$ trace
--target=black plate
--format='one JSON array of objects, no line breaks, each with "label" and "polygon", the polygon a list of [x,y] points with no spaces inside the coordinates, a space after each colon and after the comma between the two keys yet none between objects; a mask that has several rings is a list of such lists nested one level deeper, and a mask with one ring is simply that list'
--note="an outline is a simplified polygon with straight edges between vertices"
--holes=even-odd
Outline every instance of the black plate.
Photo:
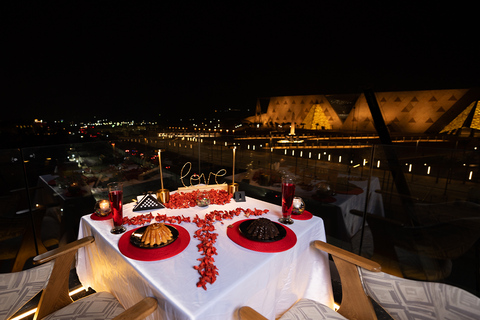
[{"label": "black plate", "polygon": [[247,220],[243,222],[239,225],[239,230],[241,234],[245,237],[250,240],[261,242],[274,242],[282,239],[285,238],[285,237],[287,233],[285,228],[281,225],[277,223],[273,222],[274,224],[277,228],[279,232],[277,236],[272,239],[268,239],[264,240],[253,237],[247,233],[248,227],[249,227],[251,223],[255,221],[255,219],[250,219],[252,220]]},{"label": "black plate", "polygon": [[148,226],[145,226],[138,229],[131,234],[130,239],[130,243],[140,248],[151,249],[155,249],[164,247],[172,243],[178,238],[179,234],[178,230],[174,227],[170,225],[166,225],[171,231],[173,236],[171,240],[166,243],[164,243],[160,245],[148,246],[144,245],[141,241],[141,239],[145,231]]}]

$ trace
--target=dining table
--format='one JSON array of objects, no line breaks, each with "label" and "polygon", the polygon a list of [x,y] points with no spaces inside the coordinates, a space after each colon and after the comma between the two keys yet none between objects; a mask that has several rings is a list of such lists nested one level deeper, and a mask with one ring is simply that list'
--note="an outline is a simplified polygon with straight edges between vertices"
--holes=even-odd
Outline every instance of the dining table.
[{"label": "dining table", "polygon": [[351,185],[355,187],[349,190],[337,191],[335,195],[330,198],[334,199],[331,204],[339,208],[339,214],[341,214],[345,227],[346,232],[350,238],[360,231],[363,226],[363,218],[351,213],[352,210],[364,211],[365,210],[369,213],[384,217],[385,215],[382,196],[379,192],[375,192],[381,189],[380,182],[378,177],[373,177],[369,180],[365,179],[359,180],[354,180],[350,181]]},{"label": "dining table", "polygon": [[47,174],[38,176],[37,185],[39,188],[35,195],[35,203],[46,205],[50,208],[45,215],[50,216],[59,222],[61,227],[60,233],[69,241],[73,241],[78,233],[79,227],[79,222],[82,216],[89,213],[95,204],[95,199],[88,186],[83,186],[74,193],[70,192],[67,187],[57,183],[58,175]]},{"label": "dining table", "polygon": [[[250,306],[269,319],[275,319],[285,312],[301,298],[311,299],[333,308],[333,297],[328,254],[314,248],[313,244],[315,240],[327,241],[323,220],[309,213],[308,208],[300,215],[294,217],[294,224],[281,225],[277,222],[281,215],[281,206],[246,196],[237,202],[232,198],[228,203],[175,209],[163,208],[138,210],[139,202],[123,204],[124,221],[141,221],[144,216],[156,217],[178,231],[178,238],[167,246],[156,248],[140,248],[130,239],[140,230],[155,220],[138,225],[125,223],[127,231],[120,235],[109,233],[113,225],[112,219],[91,214],[84,215],[80,222],[78,237],[94,236],[95,242],[79,250],[77,255],[76,270],[80,281],[84,287],[112,293],[126,309],[147,296],[157,298],[158,308],[148,319],[238,319],[238,309],[243,306]],[[281,237],[272,241],[257,241],[245,236],[244,225],[251,220],[265,218],[280,225]],[[206,249],[202,248],[204,239],[200,236],[203,221],[215,214],[218,218],[209,224],[209,236],[214,238],[210,264],[214,266],[217,273],[214,280],[206,283],[201,266],[206,256]]]}]

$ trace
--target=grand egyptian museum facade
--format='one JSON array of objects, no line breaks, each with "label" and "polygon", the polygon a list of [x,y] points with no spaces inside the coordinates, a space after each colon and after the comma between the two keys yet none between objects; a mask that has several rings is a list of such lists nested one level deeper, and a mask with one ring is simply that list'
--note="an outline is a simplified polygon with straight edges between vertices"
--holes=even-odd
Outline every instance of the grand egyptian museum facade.
[{"label": "grand egyptian museum facade", "polygon": [[[480,126],[480,89],[469,89],[432,90],[393,92],[375,92],[376,98],[386,124],[392,134],[418,134],[459,133],[466,130],[471,133],[479,134]],[[258,102],[256,115],[245,120],[268,127],[275,127],[283,124],[294,123],[297,128],[317,130],[331,130],[335,131],[372,133],[376,132],[371,112],[365,97],[363,93],[359,94],[311,95],[270,97],[266,112],[262,113],[260,103]]]}]

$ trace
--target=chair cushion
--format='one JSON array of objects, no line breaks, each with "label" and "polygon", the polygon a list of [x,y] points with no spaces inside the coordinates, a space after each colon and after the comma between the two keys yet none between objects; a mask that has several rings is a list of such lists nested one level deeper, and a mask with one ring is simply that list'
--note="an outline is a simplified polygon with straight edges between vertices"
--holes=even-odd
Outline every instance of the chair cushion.
[{"label": "chair cushion", "polygon": [[479,319],[480,305],[480,299],[472,294],[459,288],[445,284],[432,282],[417,281],[401,278],[381,272],[372,272],[359,268],[360,274],[367,294],[373,299],[395,319],[400,320],[415,319],[434,320],[447,319],[454,319],[458,320],[463,319]]},{"label": "chair cushion", "polygon": [[112,319],[121,313],[125,310],[115,297],[111,294],[107,292],[100,292],[88,296],[78,300],[59,310],[43,318],[43,320],[63,319],[76,320],[105,320]]},{"label": "chair cushion", "polygon": [[306,299],[301,299],[280,318],[280,320],[293,320],[320,319],[326,319],[339,320],[348,319],[326,306],[322,304],[312,300]]},{"label": "chair cushion", "polygon": [[53,266],[53,262],[49,262],[49,263],[19,272],[0,274],[0,319],[7,319],[13,315],[31,299],[39,293],[46,285],[50,276]]}]

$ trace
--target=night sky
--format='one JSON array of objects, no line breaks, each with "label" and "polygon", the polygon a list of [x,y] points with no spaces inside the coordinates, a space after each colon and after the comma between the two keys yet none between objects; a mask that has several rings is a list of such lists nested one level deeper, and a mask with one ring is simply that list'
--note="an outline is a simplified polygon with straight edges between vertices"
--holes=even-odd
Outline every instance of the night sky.
[{"label": "night sky", "polygon": [[377,1],[296,1],[291,3],[270,1],[245,2],[179,1],[2,1],[1,8],[4,59],[2,65],[4,79],[2,104],[9,118],[58,120],[63,119],[85,120],[94,118],[156,120],[161,113],[164,118],[176,118],[229,107],[254,110],[257,98],[284,95],[357,93],[366,85],[377,91],[466,88],[479,86],[479,65],[478,26],[474,8],[449,5]]}]

